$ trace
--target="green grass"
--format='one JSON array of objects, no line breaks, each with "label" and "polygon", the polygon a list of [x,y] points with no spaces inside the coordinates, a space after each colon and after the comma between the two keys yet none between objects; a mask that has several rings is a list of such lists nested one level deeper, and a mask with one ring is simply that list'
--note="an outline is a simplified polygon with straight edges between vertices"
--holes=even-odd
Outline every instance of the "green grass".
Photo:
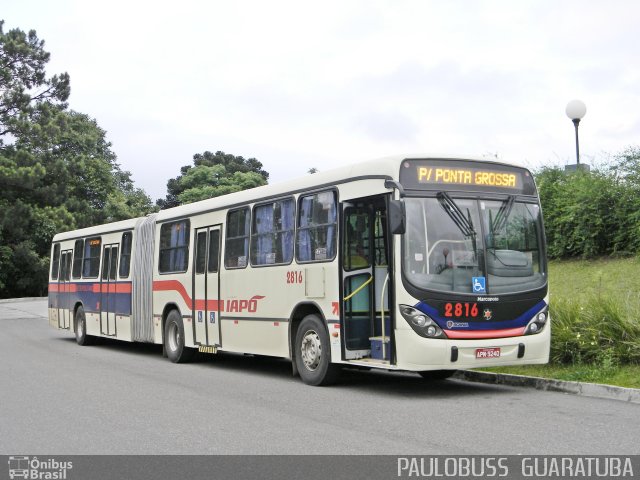
[{"label": "green grass", "polygon": [[603,298],[626,302],[631,301],[636,307],[640,306],[640,256],[631,258],[617,259],[604,258],[592,260],[561,260],[551,261],[549,265],[550,299],[551,303],[557,300],[569,300],[584,301],[590,298]]},{"label": "green grass", "polygon": [[608,259],[551,261],[549,267],[550,305],[552,328],[551,364],[543,366],[507,367],[489,369],[495,372],[520,374],[565,380],[609,384],[640,389],[640,257]]}]

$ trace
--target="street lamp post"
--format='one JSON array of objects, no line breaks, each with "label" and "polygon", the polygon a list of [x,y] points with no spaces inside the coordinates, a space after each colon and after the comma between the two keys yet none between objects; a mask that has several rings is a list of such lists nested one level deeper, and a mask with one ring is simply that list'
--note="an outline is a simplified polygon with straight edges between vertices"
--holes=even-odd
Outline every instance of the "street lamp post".
[{"label": "street lamp post", "polygon": [[574,125],[575,129],[576,155],[578,169],[579,168],[580,162],[579,145],[578,128],[580,121],[586,113],[586,105],[581,101],[576,99],[569,102],[566,107],[566,112],[567,116],[571,119]]}]

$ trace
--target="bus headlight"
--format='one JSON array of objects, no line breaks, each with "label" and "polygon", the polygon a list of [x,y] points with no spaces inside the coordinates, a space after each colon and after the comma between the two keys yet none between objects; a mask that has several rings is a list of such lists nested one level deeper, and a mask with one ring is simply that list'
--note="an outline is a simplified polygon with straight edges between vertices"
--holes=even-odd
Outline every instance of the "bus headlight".
[{"label": "bus headlight", "polygon": [[539,333],[544,327],[547,321],[548,317],[548,307],[545,307],[544,309],[534,316],[527,326],[525,331],[525,335],[530,335]]},{"label": "bus headlight", "polygon": [[416,333],[417,333],[421,336],[428,338],[445,338],[445,335],[443,331],[429,316],[417,309],[408,305],[399,305],[400,311],[403,317]]},{"label": "bus headlight", "polygon": [[423,327],[425,326],[427,322],[427,318],[423,315],[417,315],[413,317],[412,316],[412,321],[418,326]]}]

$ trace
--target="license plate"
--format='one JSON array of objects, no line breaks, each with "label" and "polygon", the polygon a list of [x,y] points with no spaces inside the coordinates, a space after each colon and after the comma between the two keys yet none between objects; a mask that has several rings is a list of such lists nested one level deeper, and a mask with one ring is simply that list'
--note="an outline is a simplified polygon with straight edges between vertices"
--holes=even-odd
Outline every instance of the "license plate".
[{"label": "license plate", "polygon": [[501,353],[501,349],[499,348],[480,348],[475,350],[476,358],[477,359],[485,359],[496,358],[500,357]]}]

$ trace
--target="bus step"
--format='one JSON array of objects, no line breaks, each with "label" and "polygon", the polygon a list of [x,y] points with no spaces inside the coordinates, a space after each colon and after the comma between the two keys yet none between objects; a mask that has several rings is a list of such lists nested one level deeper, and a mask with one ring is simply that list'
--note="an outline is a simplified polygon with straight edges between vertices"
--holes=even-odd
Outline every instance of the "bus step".
[{"label": "bus step", "polygon": [[216,354],[217,352],[217,346],[209,346],[201,345],[198,347],[198,351],[201,353],[205,353]]}]

